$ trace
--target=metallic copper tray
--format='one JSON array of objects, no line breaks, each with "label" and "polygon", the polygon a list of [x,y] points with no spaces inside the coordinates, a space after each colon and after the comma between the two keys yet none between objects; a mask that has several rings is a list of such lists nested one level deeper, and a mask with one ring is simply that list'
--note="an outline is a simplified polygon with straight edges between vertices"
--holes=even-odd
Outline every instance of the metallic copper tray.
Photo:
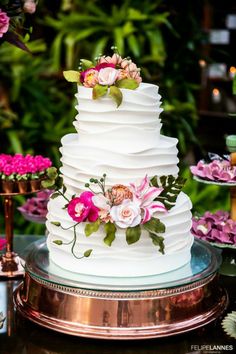
[{"label": "metallic copper tray", "polygon": [[51,268],[45,243],[39,241],[33,244],[26,259],[26,273],[24,281],[15,291],[14,299],[17,309],[23,316],[36,323],[50,329],[72,335],[94,338],[111,339],[142,339],[168,336],[193,330],[214,320],[223,313],[228,303],[228,298],[224,289],[220,287],[217,273],[221,260],[219,253],[214,248],[202,241],[195,240],[192,250],[192,260],[190,265],[165,274],[149,277],[129,278],[89,277],[66,272],[54,265]]}]

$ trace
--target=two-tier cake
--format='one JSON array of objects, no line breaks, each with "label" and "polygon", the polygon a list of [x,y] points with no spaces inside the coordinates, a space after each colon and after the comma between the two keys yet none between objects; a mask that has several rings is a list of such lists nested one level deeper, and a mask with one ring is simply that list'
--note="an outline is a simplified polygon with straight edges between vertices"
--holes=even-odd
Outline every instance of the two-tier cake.
[{"label": "two-tier cake", "polygon": [[191,201],[181,190],[182,182],[178,176],[177,139],[160,135],[161,123],[159,116],[162,110],[158,86],[141,82],[139,71],[134,63],[127,59],[122,59],[117,53],[110,57],[100,57],[96,65],[84,60],[80,75],[70,72],[66,77],[79,75],[69,81],[78,81],[77,106],[78,114],[74,123],[77,133],[67,135],[62,138],[61,157],[62,166],[60,171],[64,181],[64,187],[53,195],[48,205],[47,228],[49,233],[47,243],[51,262],[68,271],[95,276],[133,277],[146,276],[168,272],[184,266],[190,261],[193,238],[191,232]]}]

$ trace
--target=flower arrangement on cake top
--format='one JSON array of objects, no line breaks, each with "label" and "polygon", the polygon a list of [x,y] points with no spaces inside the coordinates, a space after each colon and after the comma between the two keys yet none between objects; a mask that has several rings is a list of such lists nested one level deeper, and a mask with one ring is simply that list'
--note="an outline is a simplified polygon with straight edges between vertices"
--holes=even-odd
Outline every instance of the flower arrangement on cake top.
[{"label": "flower arrangement on cake top", "polygon": [[228,245],[235,246],[236,244],[236,221],[231,220],[229,213],[224,211],[217,211],[215,214],[208,211],[201,217],[195,217],[191,220],[193,221],[192,227],[192,231],[195,236],[203,240],[210,242],[214,244]]},{"label": "flower arrangement on cake top", "polygon": [[[84,232],[87,237],[98,230],[102,226],[105,232],[105,237],[103,242],[110,247],[115,239],[117,228],[125,229],[126,241],[129,245],[139,241],[142,229],[147,231],[154,245],[159,247],[159,251],[164,255],[164,239],[162,235],[165,231],[165,226],[158,217],[159,213],[167,213],[175,204],[177,197],[181,190],[185,181],[180,177],[175,178],[172,175],[159,177],[155,176],[151,179],[146,175],[141,181],[127,185],[117,184],[110,188],[106,188],[106,173],[99,179],[91,178],[90,183],[86,183],[85,186],[89,190],[84,191],[79,195],[73,195],[70,199],[66,195],[66,187],[61,188],[57,188],[57,176],[55,179],[54,189],[57,189],[51,196],[52,200],[60,196],[64,198],[66,203],[64,207],[75,224],[68,228],[64,228],[59,221],[51,221],[52,224],[63,229],[74,229],[74,237],[71,241],[72,246],[71,250],[73,255],[77,258],[82,258],[76,256],[74,252],[74,248],[76,241],[76,226],[81,223],[85,224]],[[54,240],[53,242],[58,245],[64,245],[63,240]],[[85,252],[83,257],[87,257],[91,254],[92,250],[90,249]]]},{"label": "flower arrangement on cake top", "polygon": [[138,87],[142,80],[140,74],[140,70],[134,62],[128,57],[122,58],[117,51],[117,47],[112,47],[115,53],[111,56],[107,56],[101,55],[95,59],[95,63],[85,59],[81,59],[80,64],[79,71],[74,71],[72,70],[63,72],[65,78],[71,82],[75,82],[88,88],[92,88],[92,95],[93,99],[97,99],[106,95],[107,94],[115,101],[118,107],[122,101],[122,95],[121,88],[134,90]]},{"label": "flower arrangement on cake top", "polygon": [[[43,178],[47,176],[47,171],[52,165],[51,159],[39,155],[33,156],[29,154],[25,155],[19,154],[12,155],[6,154],[0,154],[0,180],[1,184],[0,187],[3,192],[8,192],[12,192],[17,189],[20,188],[19,192],[21,192],[21,182],[25,182],[29,181],[32,182],[31,189],[40,189],[38,184],[36,188],[33,187],[34,182],[39,182]],[[27,189],[29,187],[27,184]]]}]

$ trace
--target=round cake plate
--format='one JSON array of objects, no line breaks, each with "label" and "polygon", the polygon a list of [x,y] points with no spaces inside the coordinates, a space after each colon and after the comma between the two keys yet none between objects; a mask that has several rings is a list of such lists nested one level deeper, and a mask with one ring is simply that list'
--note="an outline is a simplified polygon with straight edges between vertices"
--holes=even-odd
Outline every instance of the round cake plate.
[{"label": "round cake plate", "polygon": [[202,178],[195,175],[194,174],[193,179],[196,180],[198,182],[208,184],[226,187],[236,187],[236,182],[232,181],[234,182],[223,182],[215,180],[211,180]]},{"label": "round cake plate", "polygon": [[220,265],[221,259],[218,251],[206,243],[196,239],[192,248],[191,263],[173,272],[149,277],[127,278],[89,277],[67,272],[49,262],[48,252],[44,242],[38,241],[31,246],[26,261],[26,274],[23,282],[16,290],[14,294],[15,305],[20,314],[32,321],[47,328],[67,334],[91,338],[131,340],[163,337],[185,332],[198,328],[214,320],[223,313],[228,303],[227,293],[219,284],[217,271]]}]

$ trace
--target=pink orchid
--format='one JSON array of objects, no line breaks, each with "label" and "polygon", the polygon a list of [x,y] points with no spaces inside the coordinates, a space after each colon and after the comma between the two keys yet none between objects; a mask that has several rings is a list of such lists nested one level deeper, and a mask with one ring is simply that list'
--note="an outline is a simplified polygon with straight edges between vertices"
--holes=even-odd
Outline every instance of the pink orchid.
[{"label": "pink orchid", "polygon": [[99,215],[98,214],[99,209],[93,204],[92,198],[94,195],[93,193],[89,191],[85,191],[78,197],[74,198],[69,202],[67,210],[68,210],[68,214],[70,215],[73,220],[79,223],[80,222],[86,221],[88,218],[88,221],[93,222],[97,220]]},{"label": "pink orchid", "polygon": [[163,188],[152,187],[149,179],[147,175],[142,179],[141,184],[137,185],[133,183],[130,184],[134,197],[139,203],[140,208],[141,208],[144,213],[143,218],[141,223],[143,224],[150,220],[152,216],[155,212],[166,212],[166,209],[163,203],[154,200],[160,195],[160,194],[163,190]]}]

